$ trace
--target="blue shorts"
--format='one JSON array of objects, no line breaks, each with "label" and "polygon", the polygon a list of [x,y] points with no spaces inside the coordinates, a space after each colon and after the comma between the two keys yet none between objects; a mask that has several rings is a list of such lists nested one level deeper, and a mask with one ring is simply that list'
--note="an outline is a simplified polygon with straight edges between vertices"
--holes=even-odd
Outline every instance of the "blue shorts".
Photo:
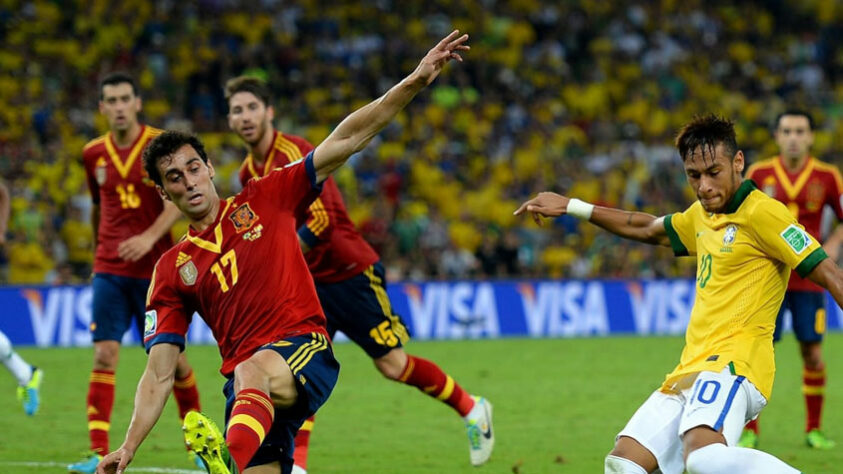
[{"label": "blue shorts", "polygon": [[409,340],[409,334],[401,318],[392,312],[391,304],[387,295],[384,270],[381,263],[377,262],[358,275],[337,283],[316,283],[317,294],[326,316],[329,334],[333,338],[337,330],[341,331],[362,348],[372,358],[376,359],[385,355],[394,348],[400,347]]},{"label": "blue shorts", "polygon": [[93,290],[92,321],[90,328],[95,342],[105,340],[121,341],[125,332],[130,328],[132,321],[135,321],[138,338],[143,341],[142,335],[146,302],[146,296],[150,281],[146,279],[127,277],[103,273],[96,273],[93,278],[92,286]]},{"label": "blue shorts", "polygon": [[[272,350],[281,355],[287,362],[293,373],[298,391],[298,402],[292,407],[284,410],[276,409],[272,426],[258,450],[247,466],[251,467],[280,461],[282,474],[290,474],[293,464],[293,442],[295,434],[306,419],[314,414],[325,403],[335,386],[339,372],[339,363],[334,357],[331,344],[323,334],[311,333],[285,339],[262,346],[258,350]],[[234,380],[232,376],[224,385],[223,392],[226,398],[225,417],[225,424],[227,427],[236,395],[234,391]]]},{"label": "blue shorts", "polygon": [[774,343],[780,340],[784,322],[784,314],[786,309],[790,309],[792,316],[792,325],[798,341],[809,343],[822,341],[826,326],[825,292],[799,291],[787,291],[777,317],[776,326],[773,337]]}]

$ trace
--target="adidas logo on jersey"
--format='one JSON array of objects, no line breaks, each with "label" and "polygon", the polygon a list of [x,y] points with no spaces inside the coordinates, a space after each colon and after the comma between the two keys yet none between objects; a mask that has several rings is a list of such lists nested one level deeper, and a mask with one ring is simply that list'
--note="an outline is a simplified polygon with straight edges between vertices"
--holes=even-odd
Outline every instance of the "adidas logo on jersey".
[{"label": "adidas logo on jersey", "polygon": [[185,253],[180,251],[177,257],[176,266],[176,267],[180,267],[191,259],[191,256]]}]

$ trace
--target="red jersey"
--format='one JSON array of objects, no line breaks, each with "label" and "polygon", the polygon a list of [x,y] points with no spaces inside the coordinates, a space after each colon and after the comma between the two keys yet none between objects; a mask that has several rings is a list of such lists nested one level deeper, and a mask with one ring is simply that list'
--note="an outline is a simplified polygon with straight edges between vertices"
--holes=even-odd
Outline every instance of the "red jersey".
[{"label": "red jersey", "polygon": [[148,295],[144,339],[147,350],[157,343],[171,343],[184,347],[185,337],[193,312],[198,312],[212,330],[222,357],[221,373],[229,377],[237,364],[251,356],[260,346],[304,333],[317,332],[327,335],[325,318],[300,248],[295,229],[295,218],[319,193],[311,154],[304,161],[273,171],[260,180],[252,180],[241,193],[221,202],[216,221],[202,232],[189,231],[187,236],[164,254],[156,265]]},{"label": "red jersey", "polygon": [[148,179],[142,165],[142,153],[146,145],[162,131],[141,124],[141,133],[130,147],[122,149],[117,147],[110,132],[89,142],[83,149],[82,156],[89,189],[93,202],[100,206],[100,217],[97,233],[97,243],[93,271],[97,273],[103,273],[140,278],[150,278],[155,263],[164,251],[173,246],[169,232],[156,242],[150,252],[136,262],[125,261],[118,256],[117,248],[121,242],[144,231],[156,220],[163,210],[163,202],[152,181]]},{"label": "red jersey", "polygon": [[[347,213],[341,193],[333,178],[329,177],[323,184],[321,195],[311,205],[296,216],[299,236],[311,249],[304,255],[314,280],[319,283],[332,283],[345,280],[363,272],[371,265],[379,260],[378,255],[359,233]],[[251,153],[246,157],[240,170],[240,179],[243,186],[252,178],[263,176],[274,167],[297,161],[315,148],[303,138],[275,131],[273,144],[262,169],[255,168]]]},{"label": "red jersey", "polygon": [[[813,237],[822,243],[821,224],[824,205],[829,205],[834,211],[839,221],[843,219],[843,203],[843,180],[837,167],[812,157],[808,158],[802,168],[795,173],[789,173],[779,156],[753,164],[747,172],[747,178],[752,179],[763,192],[784,203],[797,219]],[[788,290],[809,291],[823,291],[821,287],[793,272],[789,281]]]}]

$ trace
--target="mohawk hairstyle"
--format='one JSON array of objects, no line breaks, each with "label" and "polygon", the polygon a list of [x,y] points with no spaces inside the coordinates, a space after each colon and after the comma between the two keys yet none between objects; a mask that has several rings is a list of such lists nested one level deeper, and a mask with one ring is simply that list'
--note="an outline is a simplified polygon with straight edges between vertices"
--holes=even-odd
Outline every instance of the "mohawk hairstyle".
[{"label": "mohawk hairstyle", "polygon": [[172,159],[172,155],[184,145],[191,145],[203,161],[208,164],[208,158],[204,146],[197,136],[179,131],[169,130],[163,133],[152,140],[146,148],[143,154],[143,165],[145,170],[148,175],[157,185],[162,186],[162,177],[158,169],[157,164],[162,158],[168,158]]},{"label": "mohawk hairstyle", "polygon": [[725,152],[733,158],[737,151],[736,135],[732,121],[712,113],[704,115],[695,116],[690,122],[683,126],[676,138],[675,143],[683,162],[698,150],[711,153],[712,158],[717,146],[721,144],[725,147]]}]

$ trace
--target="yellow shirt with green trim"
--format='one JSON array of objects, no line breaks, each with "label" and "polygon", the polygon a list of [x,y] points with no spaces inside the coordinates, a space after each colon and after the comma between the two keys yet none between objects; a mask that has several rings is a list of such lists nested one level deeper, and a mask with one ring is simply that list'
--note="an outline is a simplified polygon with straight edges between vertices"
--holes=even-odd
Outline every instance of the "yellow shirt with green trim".
[{"label": "yellow shirt with green trim", "polygon": [[684,212],[665,216],[664,224],[672,249],[677,256],[695,255],[697,259],[696,295],[686,334],[686,343],[678,366],[666,378],[661,391],[674,392],[686,388],[700,371],[720,371],[729,365],[735,374],[746,376],[766,398],[770,399],[775,371],[772,336],[778,311],[783,299],[792,268],[804,278],[827,256],[817,241],[809,235],[783,204],[758,190],[752,180],[744,180],[724,212],[716,214],[706,212],[698,200]]}]

